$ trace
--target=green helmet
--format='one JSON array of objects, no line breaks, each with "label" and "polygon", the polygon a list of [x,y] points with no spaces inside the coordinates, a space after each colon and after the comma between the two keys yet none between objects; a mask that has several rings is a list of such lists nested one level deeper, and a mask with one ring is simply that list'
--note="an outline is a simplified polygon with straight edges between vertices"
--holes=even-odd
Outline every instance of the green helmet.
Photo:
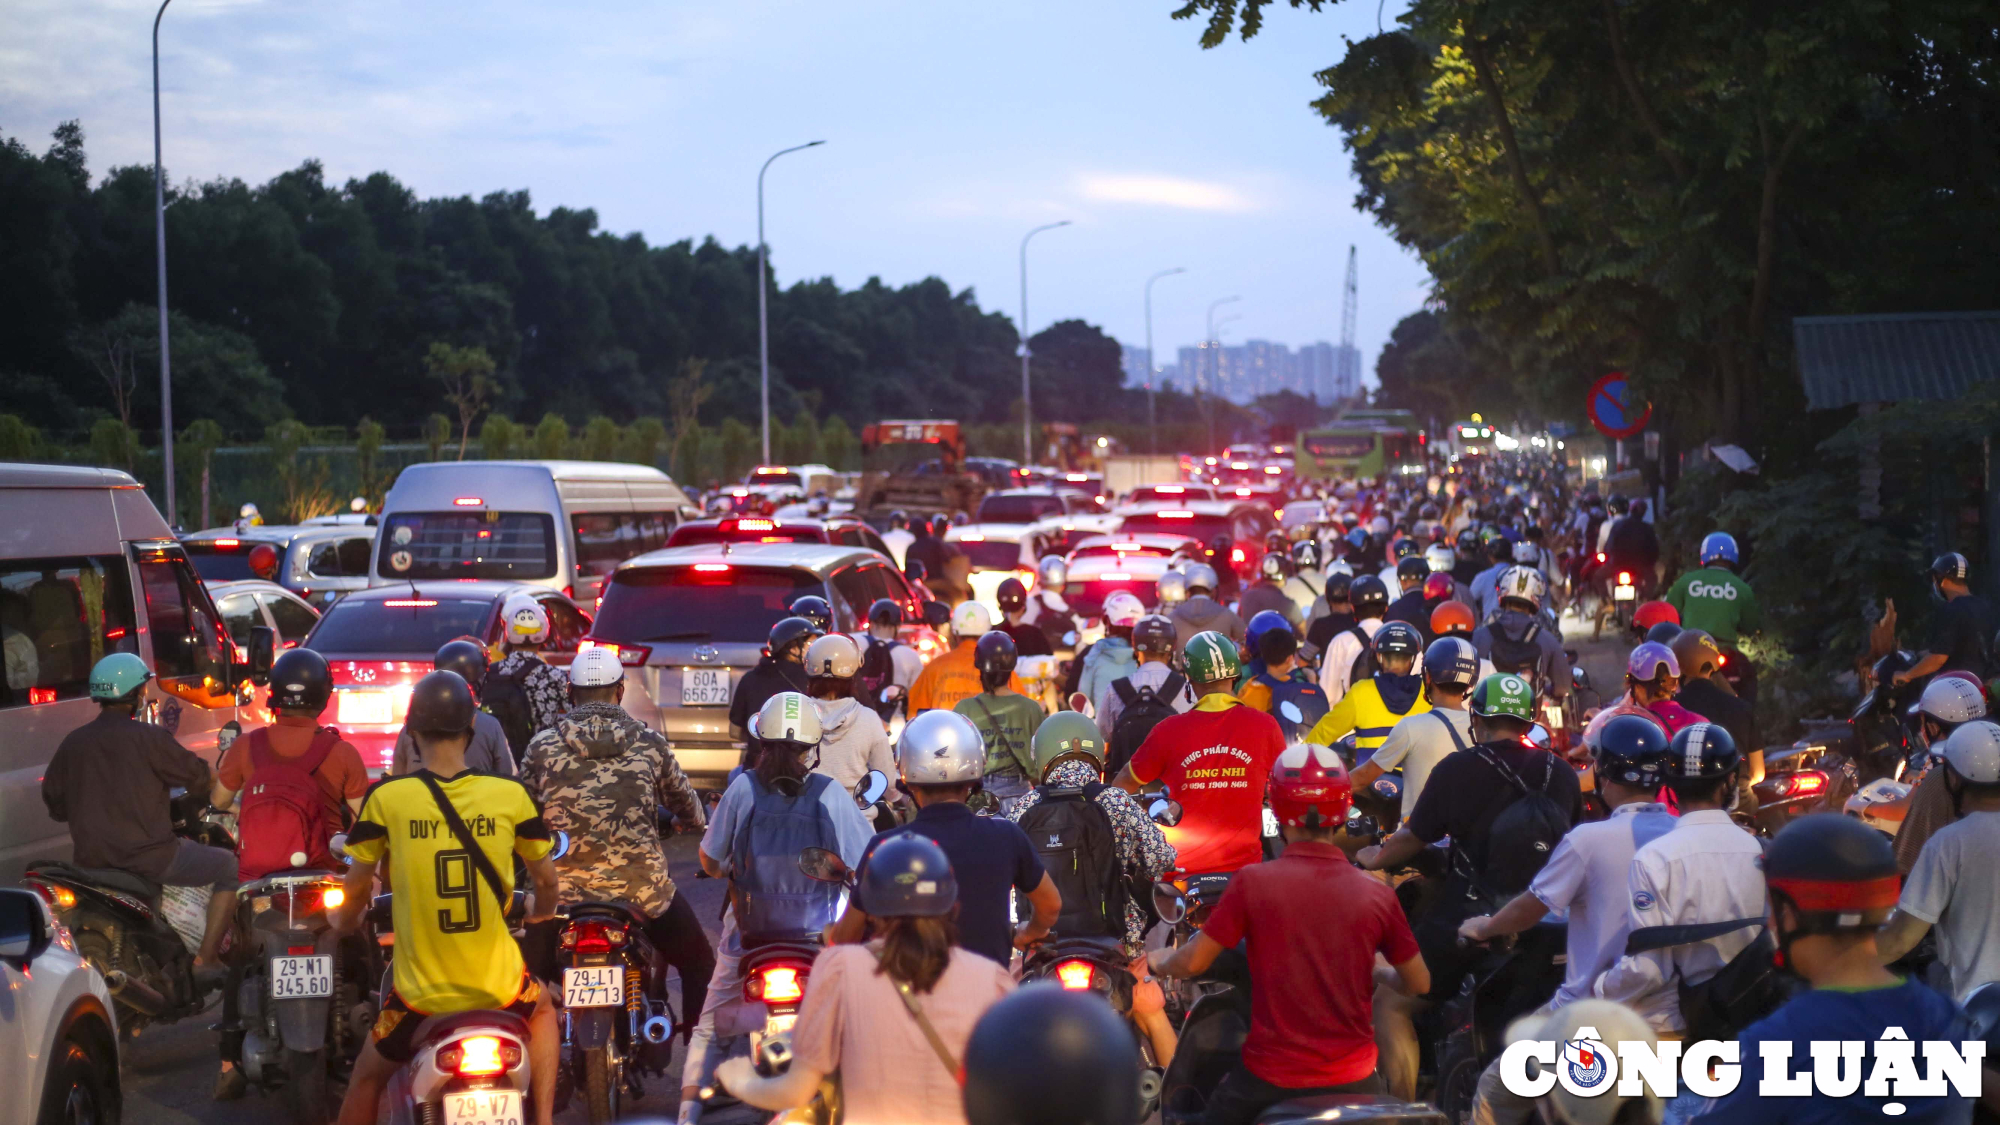
[{"label": "green helmet", "polygon": [[1196,683],[1208,683],[1227,680],[1234,681],[1241,676],[1241,657],[1237,646],[1225,635],[1217,631],[1209,630],[1198,633],[1188,641],[1183,654],[1188,677]]},{"label": "green helmet", "polygon": [[1472,714],[1482,717],[1508,717],[1532,724],[1535,720],[1535,703],[1533,686],[1529,680],[1511,673],[1497,673],[1486,677],[1480,681],[1471,694],[1469,705]]},{"label": "green helmet", "polygon": [[1054,765],[1064,760],[1088,760],[1101,771],[1106,761],[1106,746],[1101,730],[1091,718],[1077,711],[1061,710],[1044,719],[1036,729],[1031,742],[1031,754],[1038,779],[1045,776]]},{"label": "green helmet", "polygon": [[142,688],[153,675],[139,656],[129,653],[112,653],[99,660],[92,669],[89,680],[89,698],[99,702],[119,702]]}]

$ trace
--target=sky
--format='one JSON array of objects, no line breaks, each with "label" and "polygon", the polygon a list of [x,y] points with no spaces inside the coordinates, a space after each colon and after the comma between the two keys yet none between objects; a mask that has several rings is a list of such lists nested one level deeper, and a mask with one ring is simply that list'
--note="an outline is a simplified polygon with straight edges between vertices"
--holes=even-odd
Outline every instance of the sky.
[{"label": "sky", "polygon": [[[1145,278],[1162,269],[1186,268],[1153,286],[1154,344],[1162,359],[1201,339],[1210,302],[1236,296],[1223,341],[1338,342],[1347,249],[1359,249],[1358,344],[1367,376],[1392,326],[1426,300],[1428,272],[1352,203],[1356,188],[1340,133],[1309,108],[1320,89],[1312,76],[1377,27],[1377,11],[1351,1],[1312,14],[1276,4],[1258,38],[1202,51],[1197,22],[1170,19],[1176,0],[840,0],[733,0],[726,4],[397,0],[173,0],[160,31],[165,162],[175,181],[231,176],[258,183],[314,157],[335,183],[385,169],[425,197],[528,189],[537,208],[595,208],[603,229],[663,243],[712,235],[730,245],[755,245],[757,168],[773,151],[816,139],[825,145],[778,159],[765,181],[766,231],[779,284],[829,275],[848,288],[875,276],[896,285],[935,275],[1018,320],[1020,239],[1033,226],[1067,219],[1073,225],[1035,236],[1029,254],[1029,328],[1081,317],[1129,344],[1143,345]],[[144,0],[0,0],[0,130],[41,149],[58,121],[81,119],[94,172],[151,159],[150,26],[155,8]]]}]

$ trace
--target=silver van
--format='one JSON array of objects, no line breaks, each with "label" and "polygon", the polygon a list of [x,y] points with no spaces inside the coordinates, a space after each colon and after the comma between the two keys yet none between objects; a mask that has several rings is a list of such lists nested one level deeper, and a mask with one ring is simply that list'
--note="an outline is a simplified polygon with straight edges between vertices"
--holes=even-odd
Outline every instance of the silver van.
[{"label": "silver van", "polygon": [[40,795],[41,777],[64,737],[99,713],[88,697],[89,672],[98,659],[111,652],[135,652],[156,672],[141,716],[172,731],[181,743],[215,764],[218,732],[250,700],[249,669],[241,662],[201,579],[142,487],[126,472],[83,467],[0,463],[0,650],[4,650],[4,676],[0,676],[0,883],[14,883],[32,858],[68,859],[71,844],[65,827],[49,819]]},{"label": "silver van", "polygon": [[687,496],[663,471],[636,464],[565,461],[457,461],[420,463],[405,468],[386,497],[379,524],[371,574],[374,586],[406,581],[467,578],[522,582],[554,588],[586,608],[596,600],[602,579],[628,558],[663,547],[675,524],[699,513]]}]

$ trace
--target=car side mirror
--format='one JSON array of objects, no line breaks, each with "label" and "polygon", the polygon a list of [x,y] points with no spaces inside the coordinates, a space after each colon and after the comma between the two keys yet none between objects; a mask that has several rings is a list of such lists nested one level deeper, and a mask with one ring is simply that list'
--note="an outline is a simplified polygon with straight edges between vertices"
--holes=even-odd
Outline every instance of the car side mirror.
[{"label": "car side mirror", "polygon": [[35,892],[18,888],[0,888],[0,958],[23,970],[51,944],[52,936],[41,900]]},{"label": "car side mirror", "polygon": [[252,682],[261,686],[268,683],[270,670],[275,660],[278,644],[277,631],[269,626],[252,626],[247,648],[249,676]]},{"label": "car side mirror", "polygon": [[941,628],[949,625],[951,618],[951,610],[942,602],[933,600],[924,602],[923,609],[923,617],[927,625],[933,628]]},{"label": "car side mirror", "polygon": [[800,852],[799,869],[803,874],[816,881],[832,883],[850,883],[852,873],[840,856],[836,853],[825,848],[809,847]]}]

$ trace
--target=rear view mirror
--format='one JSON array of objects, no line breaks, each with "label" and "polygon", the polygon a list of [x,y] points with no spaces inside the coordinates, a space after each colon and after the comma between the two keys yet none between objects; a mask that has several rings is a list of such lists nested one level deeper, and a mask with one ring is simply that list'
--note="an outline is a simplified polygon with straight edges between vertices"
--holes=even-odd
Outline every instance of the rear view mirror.
[{"label": "rear view mirror", "polygon": [[951,617],[950,609],[944,603],[937,601],[925,601],[923,608],[923,616],[926,623],[933,628],[942,628],[949,624]]},{"label": "rear view mirror", "polygon": [[567,855],[571,846],[571,840],[566,831],[556,830],[554,845],[549,854],[550,860],[560,859]]},{"label": "rear view mirror", "polygon": [[252,682],[261,686],[268,683],[270,670],[275,660],[278,643],[276,630],[268,626],[253,626],[250,631],[249,643],[247,647],[249,675]]},{"label": "rear view mirror", "polygon": [[851,874],[850,870],[838,854],[825,848],[809,847],[800,852],[799,869],[803,874],[816,881],[832,883],[848,883]]},{"label": "rear view mirror", "polygon": [[1072,630],[1067,632],[1062,636],[1063,643],[1067,646],[1073,647],[1079,642],[1079,637],[1076,631]]},{"label": "rear view mirror", "polygon": [[1176,826],[1182,819],[1184,811],[1180,803],[1171,799],[1163,798],[1153,802],[1149,809],[1149,816],[1156,823],[1166,827]]},{"label": "rear view mirror", "polygon": [[1185,900],[1177,888],[1170,883],[1156,882],[1153,888],[1153,902],[1155,910],[1161,921],[1171,925],[1176,924],[1184,918],[1186,913]]},{"label": "rear view mirror", "polygon": [[905,695],[905,689],[900,685],[890,684],[879,691],[879,698],[882,703],[893,704],[901,701]]},{"label": "rear view mirror", "polygon": [[857,802],[863,808],[872,806],[882,799],[887,791],[889,783],[885,774],[878,770],[870,770],[854,791]]},{"label": "rear view mirror", "polygon": [[1287,700],[1281,702],[1279,706],[1279,712],[1286,720],[1294,724],[1302,724],[1304,717],[1302,711],[1294,702]]},{"label": "rear view mirror", "polygon": [[1089,699],[1087,695],[1080,691],[1071,693],[1068,699],[1070,709],[1077,712],[1089,714]]},{"label": "rear view mirror", "polygon": [[345,846],[348,838],[346,833],[337,833],[329,839],[328,848],[329,854],[338,860],[345,862],[349,861]]},{"label": "rear view mirror", "polygon": [[0,960],[5,960],[25,970],[30,962],[50,945],[52,936],[46,923],[41,900],[35,892],[17,888],[0,888]]}]

